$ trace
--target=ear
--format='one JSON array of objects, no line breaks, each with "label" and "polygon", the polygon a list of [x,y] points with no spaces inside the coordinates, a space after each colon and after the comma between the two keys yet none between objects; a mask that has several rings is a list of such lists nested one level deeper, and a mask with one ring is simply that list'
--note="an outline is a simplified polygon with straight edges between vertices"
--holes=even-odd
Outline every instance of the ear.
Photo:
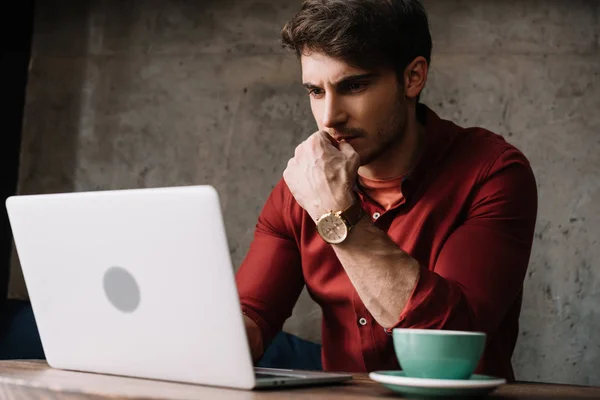
[{"label": "ear", "polygon": [[423,89],[427,80],[428,70],[428,64],[425,58],[421,56],[419,56],[412,61],[405,69],[404,74],[404,88],[405,96],[409,99],[416,99]]}]

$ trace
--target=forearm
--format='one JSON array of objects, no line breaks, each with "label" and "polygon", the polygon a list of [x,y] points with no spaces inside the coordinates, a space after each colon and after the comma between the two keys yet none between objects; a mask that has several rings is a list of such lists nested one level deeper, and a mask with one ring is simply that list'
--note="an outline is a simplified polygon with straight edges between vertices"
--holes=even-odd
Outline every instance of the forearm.
[{"label": "forearm", "polygon": [[382,231],[373,225],[367,217],[363,217],[350,233],[347,239],[343,243],[332,246],[335,252],[362,301],[378,323],[384,327],[391,327],[396,323],[402,311],[406,305],[418,280],[420,268],[417,261],[401,249]]}]

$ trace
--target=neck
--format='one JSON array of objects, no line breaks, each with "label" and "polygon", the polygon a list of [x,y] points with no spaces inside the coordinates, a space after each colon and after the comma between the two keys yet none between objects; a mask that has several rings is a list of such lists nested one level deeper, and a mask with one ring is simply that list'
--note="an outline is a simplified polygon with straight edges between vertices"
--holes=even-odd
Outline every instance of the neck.
[{"label": "neck", "polygon": [[408,108],[404,130],[398,141],[391,143],[388,149],[377,157],[374,161],[366,165],[359,167],[358,174],[368,179],[380,180],[392,179],[400,176],[406,174],[413,165],[419,153],[421,146],[425,128],[418,120],[416,114],[416,105],[411,104]]}]

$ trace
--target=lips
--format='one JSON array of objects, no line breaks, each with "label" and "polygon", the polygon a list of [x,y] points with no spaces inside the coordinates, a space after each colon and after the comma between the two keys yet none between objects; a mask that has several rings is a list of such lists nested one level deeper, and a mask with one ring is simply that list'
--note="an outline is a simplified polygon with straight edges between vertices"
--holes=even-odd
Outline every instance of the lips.
[{"label": "lips", "polygon": [[330,132],[330,135],[335,141],[340,142],[344,141],[347,142],[351,141],[363,136],[363,132],[359,129],[346,128],[348,129],[335,129]]}]

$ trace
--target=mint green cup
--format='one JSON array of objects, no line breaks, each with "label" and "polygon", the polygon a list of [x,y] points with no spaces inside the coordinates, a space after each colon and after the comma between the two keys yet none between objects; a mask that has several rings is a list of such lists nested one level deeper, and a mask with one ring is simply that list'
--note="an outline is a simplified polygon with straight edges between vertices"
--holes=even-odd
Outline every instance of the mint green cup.
[{"label": "mint green cup", "polygon": [[484,351],[486,340],[486,334],[482,332],[456,331],[425,329],[396,328],[393,332],[393,341],[396,355],[403,371],[409,377],[439,379],[469,379],[476,367]]}]

